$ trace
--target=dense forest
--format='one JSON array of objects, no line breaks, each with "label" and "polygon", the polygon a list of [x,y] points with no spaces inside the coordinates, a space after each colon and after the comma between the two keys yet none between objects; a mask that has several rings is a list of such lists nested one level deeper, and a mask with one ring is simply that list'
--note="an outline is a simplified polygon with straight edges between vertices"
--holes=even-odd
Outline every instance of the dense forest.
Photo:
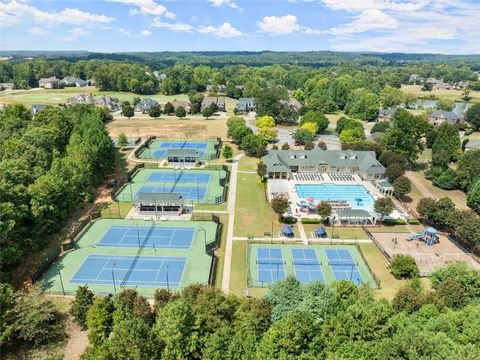
[{"label": "dense forest", "polygon": [[76,106],[66,109],[48,108],[38,113],[33,119],[29,110],[21,104],[7,106],[0,114],[0,281],[9,281],[9,272],[18,264],[26,252],[37,252],[45,246],[49,236],[60,229],[69,215],[70,211],[85,203],[93,201],[93,188],[103,181],[106,174],[110,173],[115,157],[114,147],[102,120],[100,111],[89,106]]}]

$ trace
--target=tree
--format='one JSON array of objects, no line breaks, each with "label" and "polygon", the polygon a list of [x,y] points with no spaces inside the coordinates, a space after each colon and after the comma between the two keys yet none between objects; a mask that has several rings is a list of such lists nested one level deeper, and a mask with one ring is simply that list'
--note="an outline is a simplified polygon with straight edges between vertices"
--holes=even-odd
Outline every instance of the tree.
[{"label": "tree", "polygon": [[202,111],[202,116],[206,119],[210,118],[214,113],[213,109],[209,106],[205,107]]},{"label": "tree", "polygon": [[448,123],[449,122],[444,122],[437,128],[435,139],[432,146],[432,165],[440,167],[446,169],[449,163],[455,161],[459,158],[461,150],[460,143],[460,139],[459,135],[458,130],[455,126]]},{"label": "tree", "polygon": [[311,141],[307,141],[305,144],[304,149],[307,150],[311,150],[315,148],[315,146],[313,142]]},{"label": "tree", "polygon": [[260,88],[254,93],[256,110],[258,116],[262,116],[267,115],[272,117],[276,119],[280,115],[282,108],[281,100],[285,100],[284,101],[288,100],[288,96],[287,89],[283,87],[279,86],[272,86],[270,87]]},{"label": "tree", "polygon": [[331,215],[332,211],[332,207],[330,203],[322,201],[318,203],[317,208],[317,213],[321,218],[323,220]]},{"label": "tree", "polygon": [[69,312],[75,319],[78,324],[85,330],[87,329],[86,318],[87,320],[87,315],[88,311],[93,303],[94,295],[92,291],[88,288],[88,284],[84,286],[79,286],[76,291],[75,298],[71,305]]},{"label": "tree", "polygon": [[120,147],[124,147],[128,145],[128,139],[126,135],[123,132],[119,134],[118,140],[118,144]]},{"label": "tree", "polygon": [[397,312],[405,311],[408,313],[413,313],[417,311],[424,305],[425,301],[425,297],[423,291],[422,285],[418,278],[414,278],[405,286],[401,287],[399,291],[396,294],[392,301],[392,305]]},{"label": "tree", "polygon": [[342,143],[353,143],[364,140],[365,138],[365,134],[362,130],[358,129],[345,129],[340,133],[339,138]]},{"label": "tree", "polygon": [[308,141],[313,141],[315,138],[315,133],[310,130],[311,129],[303,128],[298,128],[293,135],[293,139],[297,141],[302,145],[303,145]]},{"label": "tree", "polygon": [[327,146],[325,142],[321,140],[320,140],[317,145],[317,147],[323,150],[327,150]]},{"label": "tree", "polygon": [[437,102],[436,107],[441,110],[448,111],[452,111],[455,107],[455,101],[447,98],[441,98],[437,100]]},{"label": "tree", "polygon": [[433,216],[436,206],[436,200],[431,198],[421,198],[418,203],[416,209],[417,213],[422,217],[426,219],[431,219]]},{"label": "tree", "polygon": [[329,125],[329,121],[326,116],[322,113],[318,111],[314,111],[310,110],[311,111],[308,111],[301,117],[300,122],[300,126],[301,126],[306,123],[315,123],[317,126],[317,133],[324,131],[328,128]]},{"label": "tree", "polygon": [[411,183],[409,179],[405,176],[401,176],[394,180],[393,184],[394,192],[395,196],[401,197],[405,195],[411,191]]},{"label": "tree", "polygon": [[181,119],[185,117],[186,115],[186,111],[184,107],[182,106],[178,106],[176,110],[175,111],[175,115],[179,118]]},{"label": "tree", "polygon": [[380,213],[381,217],[380,223],[382,223],[385,216],[391,214],[394,209],[394,205],[393,200],[389,197],[382,197],[384,198],[379,198],[375,200],[374,207],[375,212]]},{"label": "tree", "polygon": [[453,262],[437,269],[430,273],[429,277],[433,289],[439,289],[443,283],[449,280],[453,280],[461,286],[466,292],[467,296],[471,299],[480,299],[480,271],[472,268],[464,262]]},{"label": "tree", "polygon": [[133,100],[133,106],[136,106],[139,102],[140,104],[141,100],[140,97],[134,97]]},{"label": "tree", "polygon": [[375,124],[371,131],[372,134],[377,133],[386,133],[388,129],[390,126],[390,122],[386,121],[380,121],[376,123]]},{"label": "tree", "polygon": [[244,137],[241,142],[241,147],[245,152],[247,156],[251,156],[260,157],[264,155],[265,153],[267,142],[263,137],[259,135],[249,134]]},{"label": "tree", "polygon": [[480,130],[480,102],[469,107],[465,114],[465,121],[471,125],[474,130]]},{"label": "tree", "polygon": [[348,96],[348,101],[345,107],[345,113],[350,116],[364,120],[369,121],[373,121],[377,118],[378,110],[380,106],[380,102],[379,97],[375,94],[364,88],[354,89]]},{"label": "tree", "polygon": [[258,134],[262,137],[268,142],[272,142],[277,136],[277,130],[273,129],[275,128],[261,127],[263,128],[259,128],[259,130]]},{"label": "tree", "polygon": [[288,150],[290,149],[290,145],[287,143],[283,143],[281,147],[281,150]]},{"label": "tree", "polygon": [[390,272],[397,278],[414,278],[419,276],[419,270],[414,258],[410,255],[400,254],[395,254],[392,259],[390,266]]},{"label": "tree", "polygon": [[148,112],[149,116],[155,119],[156,119],[161,116],[162,112],[161,107],[160,105],[155,105],[151,107],[150,108]]},{"label": "tree", "polygon": [[179,298],[179,295],[176,293],[164,288],[158,288],[155,290],[154,299],[154,313],[157,315],[161,308],[162,308],[167,304]]},{"label": "tree", "polygon": [[271,202],[271,206],[273,210],[277,215],[280,219],[282,217],[285,212],[286,212],[290,205],[289,199],[283,194],[277,194],[272,198]]},{"label": "tree", "polygon": [[266,177],[267,173],[267,167],[265,163],[261,162],[260,161],[257,165],[257,173],[262,179]]},{"label": "tree", "polygon": [[380,100],[383,106],[387,108],[390,108],[395,107],[404,103],[405,99],[404,93],[399,89],[394,88],[389,86],[385,86],[380,93]]},{"label": "tree", "polygon": [[461,188],[466,191],[480,178],[480,150],[471,150],[463,153],[459,159],[456,173],[457,175],[457,180]]},{"label": "tree", "polygon": [[408,111],[402,109],[398,109],[393,117],[392,126],[388,129],[384,144],[387,150],[391,150],[404,155],[407,160],[411,163],[415,161],[420,153],[424,149],[424,145],[422,139],[428,127],[428,122],[424,117],[411,115]]},{"label": "tree", "polygon": [[441,226],[444,226],[447,222],[448,216],[455,210],[455,206],[453,202],[450,198],[444,197],[445,198],[440,198],[435,204],[435,209],[432,215],[432,221],[437,224]]},{"label": "tree", "polygon": [[21,341],[37,345],[45,343],[51,340],[60,334],[62,327],[59,314],[57,308],[51,301],[46,299],[42,293],[37,288],[33,288],[28,291],[20,291],[16,293],[13,298],[13,305],[7,316],[10,336]]},{"label": "tree", "polygon": [[389,165],[388,165],[385,171],[385,175],[392,184],[396,179],[405,174],[405,169],[401,163],[393,163]]},{"label": "tree", "polygon": [[275,127],[275,121],[273,117],[272,116],[264,115],[266,116],[261,116],[256,119],[256,126],[259,128],[271,128]]},{"label": "tree", "polygon": [[233,152],[232,148],[228,145],[225,145],[223,148],[222,153],[223,157],[228,161],[230,161],[233,156]]},{"label": "tree", "polygon": [[88,334],[88,338],[91,344],[95,346],[101,344],[107,340],[111,331],[112,327],[112,321],[113,305],[111,299],[108,297],[96,297],[93,302],[87,314],[87,326],[89,330]]},{"label": "tree", "polygon": [[175,111],[175,110],[171,102],[167,102],[164,106],[164,111],[163,109],[164,114],[170,115],[174,113]]},{"label": "tree", "polygon": [[467,201],[467,205],[475,211],[480,214],[480,178],[470,189],[468,192]]},{"label": "tree", "polygon": [[122,115],[130,119],[130,118],[134,116],[134,109],[131,105],[127,104],[126,104],[122,106]]}]

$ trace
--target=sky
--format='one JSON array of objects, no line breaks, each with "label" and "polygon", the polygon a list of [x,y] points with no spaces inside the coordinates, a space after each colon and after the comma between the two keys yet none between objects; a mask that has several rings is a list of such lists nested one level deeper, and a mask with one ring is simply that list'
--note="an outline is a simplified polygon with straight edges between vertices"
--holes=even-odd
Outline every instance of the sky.
[{"label": "sky", "polygon": [[99,52],[154,51],[258,51],[262,50],[283,51],[299,51],[322,50],[464,54],[480,54],[480,0],[240,0],[0,0],[0,50],[85,50]]}]

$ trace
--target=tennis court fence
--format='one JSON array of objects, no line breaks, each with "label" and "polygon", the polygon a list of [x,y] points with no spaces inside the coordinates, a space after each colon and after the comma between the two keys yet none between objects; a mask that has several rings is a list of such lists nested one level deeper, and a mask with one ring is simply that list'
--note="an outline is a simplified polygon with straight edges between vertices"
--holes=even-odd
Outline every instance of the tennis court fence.
[{"label": "tennis court fence", "polygon": [[371,275],[377,288],[381,288],[381,281],[372,270],[372,269],[369,264],[365,257],[359,244],[355,244],[359,253],[362,258],[362,259]]},{"label": "tennis court fence", "polygon": [[372,233],[366,227],[362,227],[363,230],[367,235],[373,242],[382,253],[389,262],[391,261],[391,257],[384,249],[381,245],[376,239]]},{"label": "tennis court fence", "polygon": [[149,147],[152,141],[156,139],[156,136],[149,136],[139,147],[135,149],[134,154],[135,157],[138,158],[140,153],[144,150],[144,149]]},{"label": "tennis court fence", "polygon": [[42,277],[45,272],[52,264],[54,262],[57,260],[62,252],[62,250],[60,246],[55,246],[47,253],[43,260],[38,266],[37,270],[30,276],[32,284],[34,284]]}]

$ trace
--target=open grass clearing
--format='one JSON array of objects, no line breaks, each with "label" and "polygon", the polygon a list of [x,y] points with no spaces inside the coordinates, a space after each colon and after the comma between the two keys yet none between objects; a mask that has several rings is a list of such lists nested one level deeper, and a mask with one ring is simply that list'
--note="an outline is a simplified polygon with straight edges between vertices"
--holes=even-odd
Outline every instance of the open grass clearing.
[{"label": "open grass clearing", "polygon": [[[448,90],[444,89],[433,89],[435,90],[425,92],[421,90],[421,86],[417,85],[402,85],[402,91],[413,94],[420,98],[430,98],[432,95],[436,98],[445,98],[458,101],[462,101],[462,96],[463,90],[452,89]],[[470,91],[470,96],[472,97],[471,102],[480,102],[480,91]]]},{"label": "open grass clearing", "polygon": [[240,160],[239,163],[239,171],[249,171],[256,172],[257,170],[257,164],[259,163],[259,159],[254,157],[243,156]]},{"label": "open grass clearing", "polygon": [[106,204],[105,209],[104,207],[101,211],[101,217],[105,219],[112,218],[125,218],[125,217],[131,209],[132,208],[132,204],[131,203],[121,202],[115,202],[113,203]]},{"label": "open grass clearing", "polygon": [[234,236],[244,237],[247,236],[263,237],[265,232],[271,232],[273,223],[273,233],[275,237],[282,225],[278,221],[277,216],[273,211],[266,199],[264,185],[260,180],[257,174],[239,173],[237,177],[237,187],[234,232]]},{"label": "open grass clearing", "polygon": [[[340,239],[368,239],[368,237],[364,230],[360,227],[347,227],[337,226],[333,227],[329,226],[324,226],[327,232],[328,238],[330,238],[332,234],[332,228],[334,236]],[[315,224],[303,224],[305,231],[306,231],[307,237],[311,238],[311,233],[318,227],[323,225]]]}]

